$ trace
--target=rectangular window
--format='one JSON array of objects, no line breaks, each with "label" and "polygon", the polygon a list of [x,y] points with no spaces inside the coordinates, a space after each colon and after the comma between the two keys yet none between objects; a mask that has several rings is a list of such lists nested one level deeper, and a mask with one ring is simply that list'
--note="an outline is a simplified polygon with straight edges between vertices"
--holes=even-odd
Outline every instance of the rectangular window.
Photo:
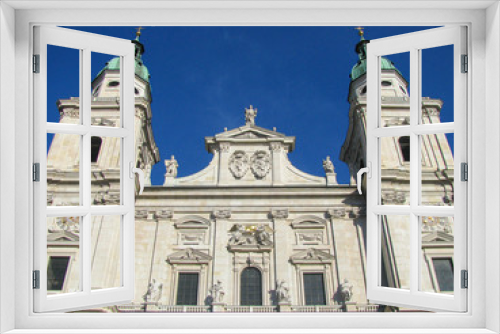
[{"label": "rectangular window", "polygon": [[179,273],[178,278],[177,294],[177,298],[176,305],[197,305],[198,294],[198,290],[199,274],[197,273]]},{"label": "rectangular window", "polygon": [[432,261],[433,263],[437,281],[439,286],[439,290],[442,292],[448,291],[453,292],[454,288],[453,275],[453,263],[451,258],[434,258]]},{"label": "rectangular window", "polygon": [[66,256],[62,257],[58,257],[54,256],[55,257],[50,257],[48,264],[47,273],[47,290],[62,290],[63,288],[66,275],[70,258]]},{"label": "rectangular window", "polygon": [[324,278],[322,273],[305,273],[303,276],[304,282],[305,304],[308,305],[326,305],[326,298],[324,282]]}]

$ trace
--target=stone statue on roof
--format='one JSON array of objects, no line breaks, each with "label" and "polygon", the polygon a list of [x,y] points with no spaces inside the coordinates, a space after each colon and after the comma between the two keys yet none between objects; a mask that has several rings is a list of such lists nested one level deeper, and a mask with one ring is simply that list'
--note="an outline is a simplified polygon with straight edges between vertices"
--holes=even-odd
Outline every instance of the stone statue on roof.
[{"label": "stone statue on roof", "polygon": [[251,104],[249,108],[245,108],[245,116],[247,126],[248,124],[255,125],[255,118],[257,115],[257,109],[254,109],[252,105]]}]

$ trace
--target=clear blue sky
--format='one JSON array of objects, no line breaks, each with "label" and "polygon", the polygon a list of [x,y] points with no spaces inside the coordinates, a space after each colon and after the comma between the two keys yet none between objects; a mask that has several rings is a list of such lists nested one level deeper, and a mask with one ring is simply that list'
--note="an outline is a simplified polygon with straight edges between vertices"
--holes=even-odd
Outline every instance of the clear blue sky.
[{"label": "clear blue sky", "polygon": [[[151,74],[153,129],[162,160],[153,168],[152,185],[163,184],[165,169],[163,160],[174,154],[179,163],[179,176],[189,175],[203,169],[213,156],[204,150],[204,138],[223,131],[224,127],[231,129],[244,124],[244,108],[251,104],[258,109],[257,125],[271,129],[277,126],[277,131],[296,137],[296,149],[288,156],[295,166],[308,173],[323,176],[322,160],[329,154],[335,165],[339,183],[349,183],[348,167],[338,159],[347,132],[349,105],[347,101],[350,71],[359,58],[353,50],[360,37],[354,27],[146,27],[142,32],[141,40],[146,50],[143,59]],[[49,88],[48,95],[49,120],[58,121],[55,103],[58,99],[78,96],[78,52],[51,48],[49,55]],[[452,47],[424,52],[423,81],[424,95],[442,99],[445,103],[442,114],[443,122],[452,120],[453,101],[452,80],[452,64],[442,60],[451,58]],[[429,27],[365,27],[366,39],[376,39],[425,29]],[[135,27],[70,27],[76,29],[126,39],[135,39]],[[389,57],[408,80],[408,57],[396,56]],[[92,72],[95,76],[112,56],[96,55],[92,60]]]}]

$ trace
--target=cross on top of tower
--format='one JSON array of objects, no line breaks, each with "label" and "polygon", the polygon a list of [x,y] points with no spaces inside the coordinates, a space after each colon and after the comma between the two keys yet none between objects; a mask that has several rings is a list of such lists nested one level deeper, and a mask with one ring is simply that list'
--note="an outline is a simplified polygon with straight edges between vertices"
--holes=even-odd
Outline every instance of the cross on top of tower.
[{"label": "cross on top of tower", "polygon": [[358,32],[358,33],[361,38],[364,39],[364,27],[359,26],[359,27],[354,28],[359,31]]}]

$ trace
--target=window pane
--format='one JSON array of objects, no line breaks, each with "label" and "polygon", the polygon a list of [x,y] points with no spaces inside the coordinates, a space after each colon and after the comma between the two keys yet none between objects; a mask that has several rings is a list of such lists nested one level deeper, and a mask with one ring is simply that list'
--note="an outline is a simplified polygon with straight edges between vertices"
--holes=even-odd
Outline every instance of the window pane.
[{"label": "window pane", "polygon": [[176,305],[197,305],[198,292],[198,288],[199,274],[197,273],[179,273],[178,277],[177,298]]},{"label": "window pane", "polygon": [[303,277],[304,281],[304,285],[305,303],[307,305],[326,305],[326,298],[324,282],[324,278],[322,273],[304,273]]},{"label": "window pane", "polygon": [[421,62],[422,70],[421,74],[422,86],[422,115],[421,124],[431,124],[443,122],[454,122],[454,49],[453,45],[449,45],[433,48],[425,49],[421,50]]},{"label": "window pane", "polygon": [[47,217],[47,294],[53,294],[76,292],[80,290],[80,217]]},{"label": "window pane", "polygon": [[47,122],[77,124],[81,123],[79,114],[80,104],[80,50],[51,45],[47,45]]},{"label": "window pane", "polygon": [[410,225],[409,216],[403,215],[386,215],[380,216],[381,248],[381,261],[380,286],[403,289],[410,289]]},{"label": "window pane", "polygon": [[409,88],[410,76],[409,63],[410,55],[408,51],[403,53],[395,54],[385,56],[380,58],[381,64],[380,83],[381,105],[381,127],[404,126],[409,125],[410,109],[410,86]]},{"label": "window pane", "polygon": [[262,305],[262,279],[261,272],[256,268],[250,267],[243,270],[241,276],[241,298],[240,305]]},{"label": "window pane", "polygon": [[97,161],[92,162],[91,173],[92,205],[119,205],[121,202],[121,182],[120,178],[121,168],[121,138],[113,137],[97,137],[93,136],[91,139],[91,158]]},{"label": "window pane", "polygon": [[122,247],[121,236],[121,216],[117,215],[106,215],[104,216],[92,216],[91,237],[91,247],[92,269],[91,284],[92,290],[117,287],[122,286],[121,279],[121,251]]},{"label": "window pane", "polygon": [[453,273],[453,263],[451,258],[434,258],[433,263],[439,288],[441,292],[451,292],[454,290]]},{"label": "window pane", "polygon": [[410,205],[409,189],[410,171],[409,155],[410,150],[408,137],[383,137],[380,139],[381,149],[381,155],[380,159],[381,163],[381,204],[386,205]]},{"label": "window pane", "polygon": [[80,205],[80,150],[81,136],[77,135],[63,134],[53,134],[47,133],[47,206],[69,206]]},{"label": "window pane", "polygon": [[439,134],[425,135],[420,137],[421,145],[422,163],[421,180],[422,184],[421,189],[421,204],[435,206],[454,206],[454,134],[450,133],[448,134]]},{"label": "window pane", "polygon": [[443,217],[428,216],[420,218],[421,222],[421,291],[453,294],[453,280],[454,276],[453,269],[454,239],[453,228],[454,222],[453,217]]},{"label": "window pane", "polygon": [[120,65],[120,57],[94,52],[92,52],[92,77],[93,79],[91,88],[92,90],[92,103],[91,124],[97,126],[120,127],[120,102],[121,90]]}]

